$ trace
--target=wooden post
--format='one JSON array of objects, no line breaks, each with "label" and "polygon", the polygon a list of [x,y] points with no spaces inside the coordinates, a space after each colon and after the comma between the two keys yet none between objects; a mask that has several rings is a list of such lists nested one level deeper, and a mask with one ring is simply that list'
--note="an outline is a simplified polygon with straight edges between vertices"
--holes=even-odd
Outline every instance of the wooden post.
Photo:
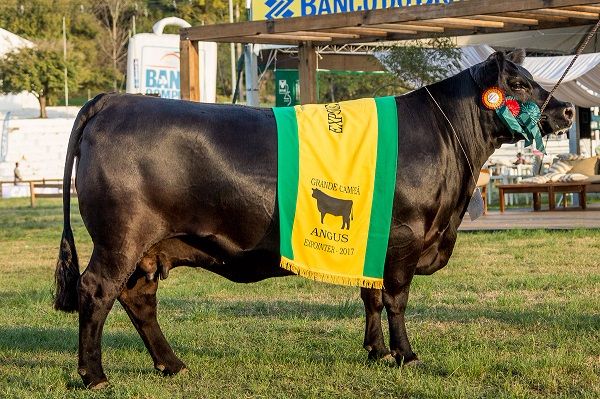
[{"label": "wooden post", "polygon": [[316,88],[317,82],[317,57],[316,50],[312,42],[301,42],[298,50],[299,62],[300,99],[301,104],[317,103],[317,92]]},{"label": "wooden post", "polygon": [[549,209],[550,211],[555,210],[556,204],[555,193],[554,188],[551,184],[548,188],[548,195]]},{"label": "wooden post", "polygon": [[533,192],[533,207],[534,211],[540,211],[541,209],[541,194],[538,192]]},{"label": "wooden post", "polygon": [[35,183],[32,181],[29,182],[30,188],[30,203],[32,208],[36,207],[35,206],[36,199],[35,198]]},{"label": "wooden post", "polygon": [[200,100],[199,61],[198,42],[185,39],[181,39],[180,42],[180,79],[181,99],[199,102]]}]

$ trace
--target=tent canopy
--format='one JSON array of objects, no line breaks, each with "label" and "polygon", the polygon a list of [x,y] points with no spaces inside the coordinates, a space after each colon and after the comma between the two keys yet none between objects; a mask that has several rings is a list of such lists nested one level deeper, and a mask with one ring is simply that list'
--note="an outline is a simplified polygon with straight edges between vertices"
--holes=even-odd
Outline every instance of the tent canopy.
[{"label": "tent canopy", "polygon": [[[471,46],[485,44],[498,48],[526,48],[528,51],[550,56],[559,55],[569,55],[575,53],[579,45],[584,39],[592,28],[594,24],[589,25],[574,26],[550,29],[540,29],[516,32],[506,32],[455,37],[455,41],[458,46]],[[596,34],[584,50],[584,53],[591,53],[600,52],[600,38]]]},{"label": "tent canopy", "polygon": [[[600,52],[591,54],[584,54],[579,57],[554,94],[559,100],[568,101],[578,106],[585,107],[600,106]],[[574,56],[558,56],[556,57],[526,57],[523,65],[533,76],[536,81],[547,90],[551,90],[564,72]],[[468,46],[461,49],[462,53],[460,63],[461,68],[464,69],[483,61],[495,51],[489,46],[482,45],[478,46]]]},{"label": "tent canopy", "polygon": [[[198,55],[198,41],[282,44],[297,44],[299,48],[300,103],[316,103],[316,73],[317,65],[316,46],[320,44],[345,44],[367,43],[428,38],[442,36],[452,37],[504,32],[514,32],[583,26],[597,21],[600,16],[600,7],[597,0],[470,0],[451,2],[441,1],[429,2],[425,5],[415,1],[418,6],[405,7],[408,3],[402,2],[390,3],[389,8],[372,10],[357,7],[357,11],[258,21],[251,21],[184,28],[180,30],[181,94],[183,99],[199,101],[199,79],[197,75]],[[281,2],[286,7],[291,2]]]},{"label": "tent canopy", "polygon": [[0,57],[2,57],[6,54],[16,49],[24,47],[34,47],[33,43],[23,38],[4,29],[0,28]]}]

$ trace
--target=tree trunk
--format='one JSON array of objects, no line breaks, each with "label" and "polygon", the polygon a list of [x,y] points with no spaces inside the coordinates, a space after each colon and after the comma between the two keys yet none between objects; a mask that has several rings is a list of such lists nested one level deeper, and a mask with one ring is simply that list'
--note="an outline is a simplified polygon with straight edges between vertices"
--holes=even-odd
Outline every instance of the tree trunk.
[{"label": "tree trunk", "polygon": [[47,118],[46,103],[46,96],[44,95],[40,95],[38,98],[38,99],[40,106],[40,112],[39,117],[42,118]]}]

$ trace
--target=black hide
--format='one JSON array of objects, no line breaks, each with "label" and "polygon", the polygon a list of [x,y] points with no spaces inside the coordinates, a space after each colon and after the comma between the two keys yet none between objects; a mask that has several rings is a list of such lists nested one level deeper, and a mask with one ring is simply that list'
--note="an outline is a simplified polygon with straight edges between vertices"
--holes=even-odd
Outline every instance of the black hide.
[{"label": "black hide", "polygon": [[[103,323],[116,298],[125,308],[151,354],[156,368],[170,375],[186,367],[170,349],[156,322],[156,300],[157,276],[167,277],[170,267],[185,265],[204,267],[240,283],[289,274],[279,267],[279,231],[276,201],[277,157],[277,132],[272,110],[230,105],[203,104],[131,95],[100,95],[85,106],[78,115],[70,141],[65,172],[65,194],[69,188],[73,158],[77,157],[77,189],[81,214],[95,246],[89,265],[80,278],[69,220],[69,196],[65,195],[65,226],[57,270],[56,309],[80,311],[79,373],[88,387],[102,387],[106,382],[100,359],[100,341]],[[364,345],[372,359],[392,354],[400,364],[415,361],[404,326],[404,315],[410,282],[414,274],[430,274],[446,265],[452,252],[458,228],[470,198],[480,167],[500,144],[515,140],[492,111],[482,108],[480,97],[483,89],[494,85],[521,99],[532,99],[541,105],[547,94],[525,71],[500,52],[483,63],[428,88],[443,110],[439,110],[423,88],[396,98],[398,114],[398,163],[392,223],[384,276],[384,290],[361,290],[367,314]],[[545,112],[542,127],[545,134],[570,126],[573,107],[553,99]],[[390,349],[384,344],[379,315],[385,305],[390,325]],[[330,206],[321,212],[346,216],[351,207],[343,212]],[[460,148],[459,140],[475,170],[471,173],[467,159]],[[459,138],[454,135],[443,113],[447,115]]]}]

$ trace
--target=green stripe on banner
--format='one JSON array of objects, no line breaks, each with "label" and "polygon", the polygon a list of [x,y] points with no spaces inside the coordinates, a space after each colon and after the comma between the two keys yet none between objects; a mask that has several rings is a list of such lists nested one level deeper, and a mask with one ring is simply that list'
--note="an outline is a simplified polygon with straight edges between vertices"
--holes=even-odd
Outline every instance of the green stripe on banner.
[{"label": "green stripe on banner", "polygon": [[293,259],[292,239],[291,238],[296,209],[299,173],[299,147],[298,130],[296,116],[296,112],[294,107],[276,107],[272,109],[276,117],[278,141],[278,168],[277,191],[279,211],[280,229],[280,254],[290,259]]},{"label": "green stripe on banner", "polygon": [[373,199],[363,275],[369,277],[382,278],[388,244],[396,179],[398,148],[398,126],[396,102],[395,97],[387,97],[375,98],[377,109],[378,131],[377,155]]}]

